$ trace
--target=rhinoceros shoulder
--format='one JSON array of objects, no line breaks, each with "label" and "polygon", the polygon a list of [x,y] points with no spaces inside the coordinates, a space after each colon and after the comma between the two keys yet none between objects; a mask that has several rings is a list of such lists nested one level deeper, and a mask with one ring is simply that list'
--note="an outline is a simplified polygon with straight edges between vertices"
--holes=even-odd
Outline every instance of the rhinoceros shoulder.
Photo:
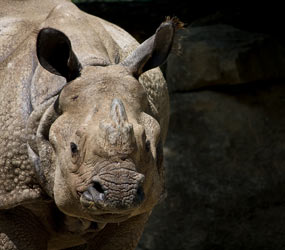
[{"label": "rhinoceros shoulder", "polygon": [[[37,65],[35,58],[35,37],[34,31],[46,17],[48,14],[48,9],[35,15],[36,5],[32,3],[37,1],[15,1],[1,0],[0,4],[0,99],[1,103],[0,110],[0,209],[7,209],[25,203],[33,202],[38,199],[42,199],[44,194],[35,177],[34,168],[31,164],[28,156],[26,143],[27,139],[26,127],[27,119],[32,111],[31,92],[31,85]],[[54,5],[51,1],[47,1],[51,10]]]}]

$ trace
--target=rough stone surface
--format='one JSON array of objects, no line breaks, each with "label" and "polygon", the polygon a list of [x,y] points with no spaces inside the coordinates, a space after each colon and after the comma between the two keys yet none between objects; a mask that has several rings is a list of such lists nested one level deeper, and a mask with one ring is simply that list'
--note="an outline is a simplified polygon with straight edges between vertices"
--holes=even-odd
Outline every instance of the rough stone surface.
[{"label": "rough stone surface", "polygon": [[208,26],[194,27],[190,27],[181,31],[176,42],[176,49],[168,61],[168,70],[167,75],[170,91],[187,91],[203,87],[224,84],[238,84],[259,81],[277,79],[285,79],[285,73],[284,69],[285,61],[285,49],[284,45],[271,37],[264,34],[245,31],[223,24],[217,24]]},{"label": "rough stone surface", "polygon": [[284,212],[285,202],[284,194],[285,182],[284,170],[285,150],[284,142],[285,138],[285,111],[284,107],[285,99],[285,87],[283,82],[274,82],[262,83],[258,82],[250,85],[229,86],[215,91],[203,91],[181,94],[175,94],[171,96],[172,104],[170,131],[165,150],[166,158],[168,198],[153,213],[139,246],[138,250],[162,249],[171,250],[246,249],[264,249],[269,250],[284,249],[285,243],[285,216]]},{"label": "rough stone surface", "polygon": [[285,138],[284,101],[285,103],[284,68],[285,48],[281,42],[271,36],[259,33],[244,31],[222,23],[198,27],[191,27],[180,32],[175,49],[168,62],[166,73],[171,94],[171,114],[169,132],[165,149],[168,198],[154,210],[137,250],[216,250],[262,249],[266,250],[285,249],[285,217],[284,213],[285,201],[284,197],[285,177],[284,173],[285,149],[284,144]]}]

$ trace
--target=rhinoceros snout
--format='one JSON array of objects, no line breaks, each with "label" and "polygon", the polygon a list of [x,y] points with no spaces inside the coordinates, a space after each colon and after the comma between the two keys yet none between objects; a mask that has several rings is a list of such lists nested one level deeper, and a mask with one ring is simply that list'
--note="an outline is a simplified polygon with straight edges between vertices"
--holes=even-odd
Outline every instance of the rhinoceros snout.
[{"label": "rhinoceros snout", "polygon": [[112,211],[129,209],[137,207],[143,202],[144,198],[143,181],[144,183],[144,175],[136,172],[132,170],[124,170],[120,169],[109,173],[104,173],[97,175],[92,178],[92,182],[89,186],[86,191],[82,192],[81,201],[85,206],[92,207],[106,211]]}]

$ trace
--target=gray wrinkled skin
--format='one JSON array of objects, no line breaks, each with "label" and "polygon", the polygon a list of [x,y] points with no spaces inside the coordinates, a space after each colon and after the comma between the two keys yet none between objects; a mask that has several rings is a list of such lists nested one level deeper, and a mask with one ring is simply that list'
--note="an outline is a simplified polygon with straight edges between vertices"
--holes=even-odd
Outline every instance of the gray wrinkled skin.
[{"label": "gray wrinkled skin", "polygon": [[[151,50],[143,47],[132,54],[139,45],[131,36],[120,28],[97,17],[91,16],[81,11],[69,1],[51,0],[47,1],[27,0],[22,1],[2,0],[0,4],[0,130],[0,249],[61,249],[81,245],[83,249],[130,250],[135,248],[149,214],[164,192],[164,176],[160,152],[166,136],[169,116],[169,104],[166,84],[162,74],[155,63],[151,65]],[[40,41],[38,37],[40,30],[47,27],[63,32],[71,44],[74,56],[69,58],[67,62],[72,67],[78,67],[80,74],[70,80],[66,75],[53,71],[52,67],[46,65],[45,48],[37,54],[36,49]],[[163,41],[169,27],[162,28],[159,37]],[[144,43],[146,48],[152,48],[154,37]],[[50,40],[48,31],[47,36],[42,39],[43,43]],[[172,43],[173,31],[167,39]],[[22,236],[14,238],[14,234]]]}]

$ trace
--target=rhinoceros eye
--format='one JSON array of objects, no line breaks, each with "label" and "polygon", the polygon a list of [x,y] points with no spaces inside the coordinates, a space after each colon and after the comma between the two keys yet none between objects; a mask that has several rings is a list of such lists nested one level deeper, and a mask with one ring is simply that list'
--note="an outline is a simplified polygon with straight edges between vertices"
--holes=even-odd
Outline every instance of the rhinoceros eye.
[{"label": "rhinoceros eye", "polygon": [[78,148],[76,144],[72,142],[70,143],[70,147],[72,155],[74,155],[78,152]]},{"label": "rhinoceros eye", "polygon": [[71,142],[70,145],[71,157],[71,161],[74,165],[78,166],[79,163],[80,165],[80,156],[78,146],[73,142]]}]

